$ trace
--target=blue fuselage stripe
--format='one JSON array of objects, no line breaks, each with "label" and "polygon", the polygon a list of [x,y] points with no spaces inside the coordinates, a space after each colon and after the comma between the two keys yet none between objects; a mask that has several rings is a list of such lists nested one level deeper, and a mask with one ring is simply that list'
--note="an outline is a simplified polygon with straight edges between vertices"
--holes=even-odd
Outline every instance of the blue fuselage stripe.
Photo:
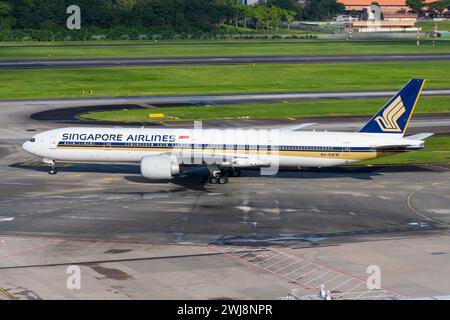
[{"label": "blue fuselage stripe", "polygon": [[[275,145],[234,145],[212,144],[200,144],[178,143],[153,143],[131,142],[90,142],[68,141],[60,141],[57,147],[79,147],[77,148],[89,147],[114,148],[112,147],[123,148],[147,148],[188,149],[196,148],[199,149],[207,149],[216,150],[220,149],[233,150],[268,150],[291,151],[309,151],[332,152],[342,152],[343,150],[353,152],[374,152],[378,149],[370,147],[322,146],[289,146],[283,145],[279,146]],[[401,148],[392,148],[392,150],[418,150],[423,149],[420,147],[406,147]]]}]

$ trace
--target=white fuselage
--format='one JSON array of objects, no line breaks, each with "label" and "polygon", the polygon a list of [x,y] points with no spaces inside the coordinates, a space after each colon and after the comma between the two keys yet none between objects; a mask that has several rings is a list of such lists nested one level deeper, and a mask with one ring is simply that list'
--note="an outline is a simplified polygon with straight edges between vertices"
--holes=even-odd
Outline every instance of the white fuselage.
[{"label": "white fuselage", "polygon": [[[171,155],[179,157],[183,155],[181,164],[200,164],[198,158],[205,159],[217,156],[215,161],[218,165],[238,167],[261,166],[268,166],[276,162],[279,167],[293,168],[304,167],[326,167],[343,165],[354,162],[376,158],[383,155],[421,149],[424,142],[390,135],[332,132],[320,132],[234,129],[228,130],[206,129],[201,130],[185,129],[116,128],[77,127],[57,129],[38,134],[24,144],[24,149],[32,154],[46,159],[63,162],[99,162],[140,163],[144,157],[154,155]],[[389,146],[389,149],[380,149],[381,146]],[[195,157],[195,163],[188,163]]]}]

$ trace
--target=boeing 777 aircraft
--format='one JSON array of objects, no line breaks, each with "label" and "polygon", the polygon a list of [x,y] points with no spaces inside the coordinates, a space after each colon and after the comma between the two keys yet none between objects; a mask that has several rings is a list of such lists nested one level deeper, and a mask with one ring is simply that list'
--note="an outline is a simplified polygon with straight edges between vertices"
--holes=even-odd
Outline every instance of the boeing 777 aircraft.
[{"label": "boeing 777 aircraft", "polygon": [[29,153],[44,158],[44,162],[51,166],[50,174],[56,174],[55,162],[140,163],[141,172],[144,177],[155,180],[168,179],[180,174],[188,167],[194,165],[207,166],[210,172],[209,182],[215,184],[224,184],[228,182],[228,176],[240,176],[240,168],[256,167],[263,168],[278,168],[327,167],[338,166],[397,153],[418,150],[424,147],[424,140],[433,134],[425,133],[404,137],[425,81],[420,79],[412,79],[366,124],[358,132],[350,133],[338,132],[294,131],[312,124],[298,125],[271,130],[165,129],[137,128],[110,128],[80,127],[56,129],[37,134],[24,144],[23,148]]}]

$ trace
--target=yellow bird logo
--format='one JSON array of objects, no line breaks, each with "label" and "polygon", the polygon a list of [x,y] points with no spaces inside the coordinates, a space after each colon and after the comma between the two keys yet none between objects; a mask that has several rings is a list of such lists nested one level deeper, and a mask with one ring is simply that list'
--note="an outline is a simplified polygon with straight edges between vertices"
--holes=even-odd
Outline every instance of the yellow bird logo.
[{"label": "yellow bird logo", "polygon": [[406,110],[400,96],[398,96],[383,112],[382,116],[379,116],[375,119],[378,124],[380,128],[383,132],[400,132],[402,131],[397,122],[400,117],[406,112]]}]

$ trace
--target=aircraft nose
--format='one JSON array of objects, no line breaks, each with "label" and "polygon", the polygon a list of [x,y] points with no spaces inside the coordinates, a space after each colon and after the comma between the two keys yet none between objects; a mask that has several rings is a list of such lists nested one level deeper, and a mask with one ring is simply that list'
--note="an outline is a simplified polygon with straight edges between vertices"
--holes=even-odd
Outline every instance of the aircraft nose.
[{"label": "aircraft nose", "polygon": [[33,153],[32,150],[33,152],[32,143],[29,141],[25,141],[27,142],[23,143],[22,148],[29,153],[33,154],[31,153]]},{"label": "aircraft nose", "polygon": [[29,141],[25,141],[27,142],[23,143],[22,147],[25,151],[29,152],[29,146],[30,142]]}]

